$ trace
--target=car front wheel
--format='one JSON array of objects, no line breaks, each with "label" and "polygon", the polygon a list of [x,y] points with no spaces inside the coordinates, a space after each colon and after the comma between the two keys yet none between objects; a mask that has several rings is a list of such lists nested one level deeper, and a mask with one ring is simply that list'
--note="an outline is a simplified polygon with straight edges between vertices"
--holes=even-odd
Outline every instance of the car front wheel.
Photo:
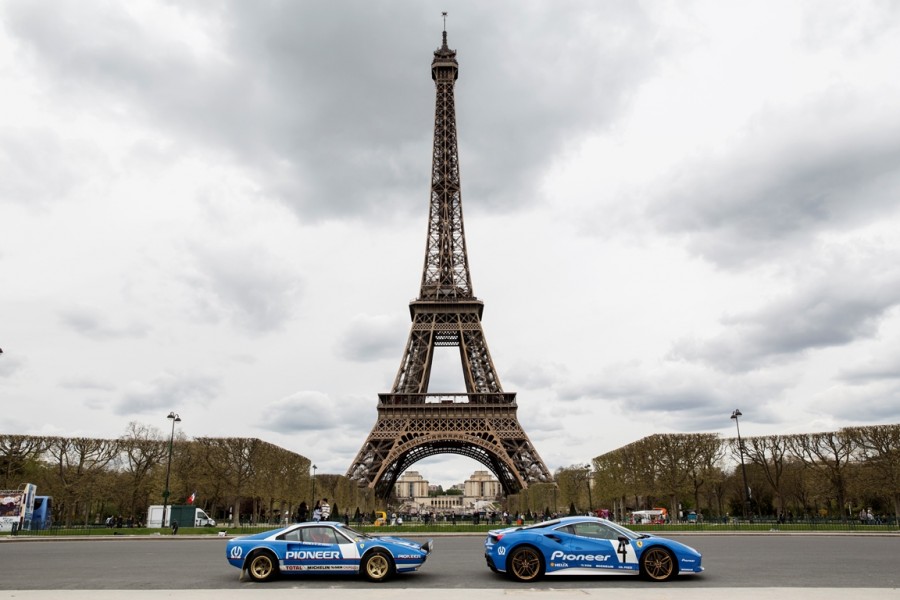
[{"label": "car front wheel", "polygon": [[539,580],[543,574],[543,568],[542,559],[539,551],[532,547],[527,546],[514,549],[507,559],[507,573],[515,580],[521,582],[529,582]]},{"label": "car front wheel", "polygon": [[641,557],[641,574],[647,579],[653,581],[666,581],[677,575],[677,570],[673,554],[667,549],[660,547],[653,547],[646,550]]},{"label": "car front wheel", "polygon": [[390,576],[392,569],[392,565],[390,557],[382,551],[374,551],[364,558],[361,570],[364,577],[368,580],[374,582],[380,582],[384,581]]},{"label": "car front wheel", "polygon": [[260,552],[251,558],[247,566],[247,571],[251,579],[258,582],[263,582],[273,579],[278,573],[278,568],[275,556],[269,552]]}]

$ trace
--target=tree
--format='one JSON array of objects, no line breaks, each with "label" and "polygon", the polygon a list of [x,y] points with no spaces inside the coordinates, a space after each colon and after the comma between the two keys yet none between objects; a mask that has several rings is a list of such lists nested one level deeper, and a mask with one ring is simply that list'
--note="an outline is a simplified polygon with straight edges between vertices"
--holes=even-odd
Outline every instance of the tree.
[{"label": "tree", "polygon": [[824,475],[830,483],[842,520],[846,521],[846,515],[842,509],[846,504],[846,495],[849,466],[855,450],[855,445],[850,437],[839,432],[818,433],[794,435],[788,438],[788,444],[794,454],[803,461],[806,467]]},{"label": "tree", "polygon": [[785,498],[783,486],[784,469],[790,457],[788,438],[778,435],[744,438],[744,451],[750,461],[761,469],[778,502],[778,516],[785,515]]},{"label": "tree", "polygon": [[870,473],[873,485],[868,487],[879,491],[881,495],[893,503],[895,522],[900,527],[900,424],[863,427],[847,428],[841,431],[844,436],[851,440],[858,450],[860,460],[864,463],[866,470]]},{"label": "tree", "polygon": [[157,470],[166,456],[167,446],[158,429],[132,422],[128,426],[126,432],[118,441],[118,447],[119,451],[118,462],[127,478],[128,486],[126,492],[128,500],[126,512],[131,515],[137,515],[142,514],[150,502],[153,471]]},{"label": "tree", "polygon": [[0,472],[4,476],[0,484],[0,489],[16,489],[22,483],[28,482],[26,474],[30,465],[37,461],[46,450],[48,443],[46,438],[41,437],[18,435],[0,435]]}]

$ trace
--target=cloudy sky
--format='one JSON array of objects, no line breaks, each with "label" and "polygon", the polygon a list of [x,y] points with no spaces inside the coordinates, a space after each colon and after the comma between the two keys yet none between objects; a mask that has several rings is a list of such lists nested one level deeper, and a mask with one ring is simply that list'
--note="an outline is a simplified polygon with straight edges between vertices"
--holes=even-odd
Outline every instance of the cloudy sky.
[{"label": "cloudy sky", "polygon": [[[377,393],[390,391],[409,330],[408,303],[418,294],[425,248],[434,103],[430,64],[448,10],[448,39],[461,65],[456,94],[466,232],[474,292],[485,304],[483,327],[505,390],[518,392],[519,420],[551,470],[578,463],[656,432],[735,432],[731,411],[742,409],[741,434],[787,433],[900,421],[900,4],[885,1],[483,2],[380,1],[213,2],[5,0],[0,12],[0,432],[116,437],[134,420],[168,433],[167,413],[177,411],[186,436],[253,436],[307,455],[325,472],[344,473],[376,421]],[[481,466],[466,459],[440,455],[414,466],[432,481],[451,485]],[[438,355],[431,391],[463,391],[459,357],[452,350]]]}]

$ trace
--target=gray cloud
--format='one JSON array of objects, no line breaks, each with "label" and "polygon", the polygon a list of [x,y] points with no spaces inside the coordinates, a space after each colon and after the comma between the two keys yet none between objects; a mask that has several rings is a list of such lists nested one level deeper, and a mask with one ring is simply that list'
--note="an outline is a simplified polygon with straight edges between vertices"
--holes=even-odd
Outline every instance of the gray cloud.
[{"label": "gray cloud", "polygon": [[34,209],[58,201],[78,187],[87,170],[101,168],[102,164],[95,151],[87,143],[65,141],[55,132],[45,128],[30,127],[26,128],[0,128],[0,171],[4,174],[0,181],[0,203],[18,203]]},{"label": "gray cloud", "polygon": [[804,286],[756,311],[724,317],[721,322],[723,330],[719,335],[706,339],[682,340],[674,344],[670,357],[703,362],[728,371],[751,371],[773,365],[774,361],[795,360],[810,350],[845,345],[874,334],[887,310],[900,303],[900,280],[895,275],[884,281],[869,278],[864,286],[858,281],[833,274],[832,278]]},{"label": "gray cloud", "polygon": [[99,391],[114,391],[116,386],[107,382],[84,377],[71,377],[63,379],[59,383],[60,386],[66,389],[76,390]]},{"label": "gray cloud", "polygon": [[738,140],[720,156],[706,155],[680,167],[679,172],[667,180],[647,216],[669,233],[690,233],[689,246],[704,258],[722,267],[751,266],[808,246],[817,234],[875,222],[897,212],[900,188],[900,120],[886,112],[883,120],[869,113],[870,98],[841,98],[841,103],[828,96],[794,110],[757,116],[746,136]]},{"label": "gray cloud", "polygon": [[63,325],[76,332],[87,337],[98,340],[108,340],[112,339],[142,337],[146,335],[149,328],[143,324],[135,322],[127,324],[121,324],[110,322],[110,315],[103,310],[80,307],[74,307],[63,310],[60,314],[60,320]]},{"label": "gray cloud", "polygon": [[[7,24],[37,68],[44,70],[74,105],[116,120],[120,110],[143,118],[147,125],[178,139],[182,151],[200,147],[229,158],[256,172],[261,185],[308,219],[347,214],[376,218],[383,213],[418,209],[427,190],[434,92],[429,75],[432,50],[440,45],[440,12],[417,1],[397,4],[357,3],[354,9],[335,11],[325,3],[230,3],[211,16],[209,6],[199,6],[207,29],[192,32],[193,41],[206,38],[211,49],[199,49],[177,31],[155,31],[118,5],[83,6],[12,2],[6,9]],[[512,209],[534,200],[534,188],[552,155],[616,115],[653,63],[654,28],[645,14],[628,2],[597,7],[585,2],[579,12],[510,3],[510,10],[521,11],[522,26],[510,29],[502,24],[503,11],[485,10],[477,3],[462,3],[449,25],[451,47],[461,46],[461,79],[456,91],[467,189],[483,205]]]},{"label": "gray cloud", "polygon": [[361,362],[369,362],[384,359],[400,359],[403,348],[403,331],[409,327],[409,322],[401,319],[399,315],[393,316],[380,316],[358,315],[352,318],[337,343],[337,349],[338,355],[349,360]]},{"label": "gray cloud", "polygon": [[264,333],[276,330],[292,317],[297,305],[303,280],[285,266],[282,258],[273,257],[267,249],[256,244],[213,247],[194,245],[190,249],[194,270],[184,276],[184,280],[194,289],[199,307],[199,312],[204,318],[212,320],[226,319],[243,330],[254,333]]},{"label": "gray cloud", "polygon": [[348,436],[358,439],[361,444],[366,434],[374,423],[375,405],[371,398],[343,398],[338,401],[321,392],[313,391],[301,391],[284,398],[267,403],[262,410],[262,416],[257,425],[263,429],[284,434],[322,432],[340,429],[341,437]]},{"label": "gray cloud", "polygon": [[220,382],[206,376],[163,373],[153,380],[146,382],[136,382],[129,385],[122,395],[121,399],[114,404],[113,409],[117,415],[130,415],[148,412],[170,410],[176,406],[180,407],[179,412],[186,420],[191,406],[197,408],[205,405],[216,396],[220,387]]}]

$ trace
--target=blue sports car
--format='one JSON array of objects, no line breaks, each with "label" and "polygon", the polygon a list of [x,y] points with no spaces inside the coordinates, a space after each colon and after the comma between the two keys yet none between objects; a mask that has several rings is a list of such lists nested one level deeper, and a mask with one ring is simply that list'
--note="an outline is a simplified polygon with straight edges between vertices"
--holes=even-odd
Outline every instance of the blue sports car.
[{"label": "blue sports car", "polygon": [[527,582],[535,581],[546,575],[639,574],[652,581],[665,581],[680,573],[699,573],[703,571],[700,553],[688,546],[668,539],[647,534],[639,534],[605,519],[575,516],[552,520],[525,527],[514,527],[490,531],[485,541],[485,557],[489,568],[495,572],[505,573],[516,581]]},{"label": "blue sports car", "polygon": [[233,566],[247,572],[250,578],[256,581],[267,581],[283,573],[344,573],[361,574],[370,581],[381,582],[396,573],[414,571],[422,566],[434,545],[430,539],[423,544],[397,537],[375,537],[355,530],[338,522],[307,522],[229,540],[226,549],[227,560]]}]

